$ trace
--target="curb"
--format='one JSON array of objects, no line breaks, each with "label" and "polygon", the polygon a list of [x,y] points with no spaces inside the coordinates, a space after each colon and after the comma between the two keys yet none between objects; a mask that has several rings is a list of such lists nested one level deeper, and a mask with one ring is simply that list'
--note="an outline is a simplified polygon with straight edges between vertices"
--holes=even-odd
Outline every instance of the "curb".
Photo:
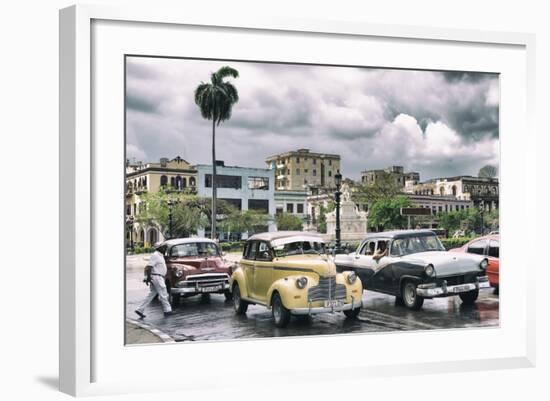
[{"label": "curb", "polygon": [[158,337],[164,342],[162,343],[176,343],[176,342],[172,337],[158,329],[146,323],[141,322],[137,320],[128,318],[126,321],[135,325],[143,329],[148,331]]}]

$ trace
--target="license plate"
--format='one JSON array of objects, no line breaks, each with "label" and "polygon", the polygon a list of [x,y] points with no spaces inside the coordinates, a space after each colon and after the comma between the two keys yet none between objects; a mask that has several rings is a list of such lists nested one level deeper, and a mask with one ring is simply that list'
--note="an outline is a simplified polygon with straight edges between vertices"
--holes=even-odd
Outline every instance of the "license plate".
[{"label": "license plate", "polygon": [[335,300],[325,300],[324,303],[324,307],[336,307],[343,306],[343,301]]},{"label": "license plate", "polygon": [[455,293],[460,292],[470,291],[471,290],[471,286],[469,285],[461,285],[453,288],[455,289],[453,290]]},{"label": "license plate", "polygon": [[213,292],[218,291],[222,289],[222,286],[220,285],[216,285],[218,286],[199,287],[199,292]]}]

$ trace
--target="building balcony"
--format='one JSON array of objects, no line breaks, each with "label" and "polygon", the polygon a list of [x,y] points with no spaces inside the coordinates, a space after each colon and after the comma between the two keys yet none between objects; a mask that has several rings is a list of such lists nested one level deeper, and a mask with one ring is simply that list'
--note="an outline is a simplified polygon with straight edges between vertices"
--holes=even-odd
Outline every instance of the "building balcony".
[{"label": "building balcony", "polygon": [[285,164],[277,164],[276,167],[278,169],[284,169],[286,168]]}]

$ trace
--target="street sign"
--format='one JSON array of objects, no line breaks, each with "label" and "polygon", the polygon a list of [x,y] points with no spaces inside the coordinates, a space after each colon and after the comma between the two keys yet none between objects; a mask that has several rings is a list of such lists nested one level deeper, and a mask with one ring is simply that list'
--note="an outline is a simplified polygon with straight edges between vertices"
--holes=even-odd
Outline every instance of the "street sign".
[{"label": "street sign", "polygon": [[431,215],[431,208],[424,208],[419,207],[415,208],[401,208],[400,211],[402,216],[427,216]]}]

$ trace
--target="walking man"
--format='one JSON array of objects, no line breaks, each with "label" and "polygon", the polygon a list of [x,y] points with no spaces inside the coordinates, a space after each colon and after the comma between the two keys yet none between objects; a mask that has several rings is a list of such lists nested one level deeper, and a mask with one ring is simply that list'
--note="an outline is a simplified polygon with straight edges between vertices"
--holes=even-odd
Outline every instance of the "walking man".
[{"label": "walking man", "polygon": [[141,318],[145,318],[144,311],[146,307],[154,298],[157,294],[161,303],[164,312],[164,316],[168,316],[173,314],[169,301],[165,281],[165,277],[167,273],[167,267],[165,262],[163,253],[166,249],[158,242],[155,246],[155,251],[150,258],[146,268],[146,277],[145,281],[150,285],[150,291],[140,306],[134,312]]}]

